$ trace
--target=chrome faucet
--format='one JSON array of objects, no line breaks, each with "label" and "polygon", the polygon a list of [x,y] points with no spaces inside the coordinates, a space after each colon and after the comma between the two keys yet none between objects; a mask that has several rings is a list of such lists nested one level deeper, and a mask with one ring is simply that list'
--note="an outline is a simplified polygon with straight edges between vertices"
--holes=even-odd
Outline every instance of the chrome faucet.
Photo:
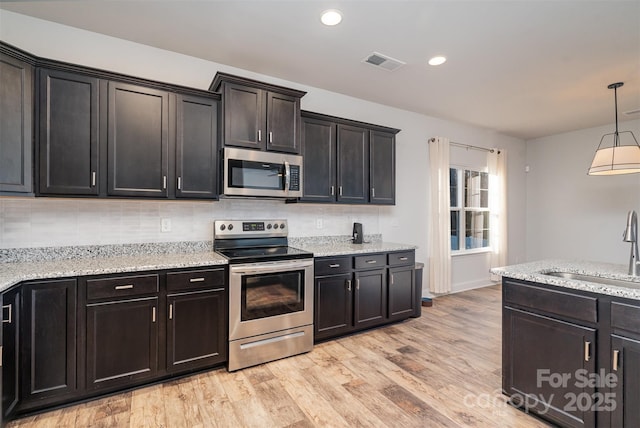
[{"label": "chrome faucet", "polygon": [[637,216],[636,212],[633,210],[628,212],[626,228],[623,237],[623,241],[632,243],[629,264],[629,275],[636,276],[640,276],[640,261],[638,261],[639,256],[638,247],[638,235],[637,231],[638,227]]}]

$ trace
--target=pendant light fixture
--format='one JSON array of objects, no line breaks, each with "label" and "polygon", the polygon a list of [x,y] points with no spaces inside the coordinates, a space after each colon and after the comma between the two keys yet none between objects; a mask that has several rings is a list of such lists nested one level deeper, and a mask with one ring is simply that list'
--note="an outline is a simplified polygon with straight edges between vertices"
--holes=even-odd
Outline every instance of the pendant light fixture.
[{"label": "pendant light fixture", "polygon": [[[600,142],[587,175],[614,175],[621,174],[640,173],[640,145],[634,134],[630,131],[619,132],[618,127],[617,94],[617,89],[623,85],[623,81],[608,85],[608,89],[613,89],[615,101],[615,132],[606,134],[601,138]],[[629,133],[636,144],[621,145],[620,139],[620,135]],[[603,146],[603,142],[608,136],[613,136],[613,142],[611,146]]]}]

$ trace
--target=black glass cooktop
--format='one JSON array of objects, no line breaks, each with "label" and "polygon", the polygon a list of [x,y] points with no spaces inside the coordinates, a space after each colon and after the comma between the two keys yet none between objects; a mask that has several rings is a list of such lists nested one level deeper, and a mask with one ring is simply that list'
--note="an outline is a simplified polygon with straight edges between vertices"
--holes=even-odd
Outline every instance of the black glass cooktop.
[{"label": "black glass cooktop", "polygon": [[286,247],[258,247],[246,248],[220,249],[216,251],[229,260],[230,263],[247,263],[296,259],[312,258],[313,254],[309,252],[292,247],[284,246]]}]

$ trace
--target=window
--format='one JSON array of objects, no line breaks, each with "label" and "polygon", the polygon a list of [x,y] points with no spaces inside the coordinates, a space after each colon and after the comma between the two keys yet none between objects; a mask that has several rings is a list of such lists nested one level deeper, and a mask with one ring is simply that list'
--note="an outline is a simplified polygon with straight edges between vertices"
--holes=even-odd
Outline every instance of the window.
[{"label": "window", "polygon": [[455,252],[462,252],[471,250],[488,249],[490,245],[489,176],[487,172],[458,168],[450,168],[450,200],[451,210],[450,214],[451,234],[451,250]]}]

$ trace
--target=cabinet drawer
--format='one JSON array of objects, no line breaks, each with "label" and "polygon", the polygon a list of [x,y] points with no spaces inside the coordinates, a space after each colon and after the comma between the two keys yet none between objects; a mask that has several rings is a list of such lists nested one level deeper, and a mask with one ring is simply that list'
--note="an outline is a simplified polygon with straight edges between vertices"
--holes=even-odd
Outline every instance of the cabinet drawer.
[{"label": "cabinet drawer", "polygon": [[128,276],[122,277],[110,278],[87,280],[87,299],[91,300],[109,298],[122,298],[141,295],[145,295],[158,292],[158,274],[149,274],[151,275]]},{"label": "cabinet drawer", "polygon": [[512,303],[524,307],[588,322],[593,323],[597,323],[597,298],[584,296],[565,292],[539,288],[506,280],[504,283],[504,300],[506,304]]},{"label": "cabinet drawer", "polygon": [[361,269],[378,268],[386,266],[387,254],[373,254],[369,255],[358,256],[354,257],[355,261],[355,269]]},{"label": "cabinet drawer", "polygon": [[169,291],[188,290],[206,288],[225,288],[225,269],[210,269],[208,270],[202,270],[178,272],[167,273],[167,290]]},{"label": "cabinet drawer", "polygon": [[406,251],[402,252],[390,253],[388,255],[388,264],[393,266],[398,265],[411,265],[415,263],[415,251]]},{"label": "cabinet drawer", "polygon": [[324,258],[316,259],[314,268],[315,272],[315,276],[321,276],[338,274],[347,273],[351,271],[352,267],[352,257],[348,256],[346,257],[340,257]]},{"label": "cabinet drawer", "polygon": [[616,302],[611,302],[611,324],[612,328],[617,328],[640,334],[640,307],[628,304]]}]

